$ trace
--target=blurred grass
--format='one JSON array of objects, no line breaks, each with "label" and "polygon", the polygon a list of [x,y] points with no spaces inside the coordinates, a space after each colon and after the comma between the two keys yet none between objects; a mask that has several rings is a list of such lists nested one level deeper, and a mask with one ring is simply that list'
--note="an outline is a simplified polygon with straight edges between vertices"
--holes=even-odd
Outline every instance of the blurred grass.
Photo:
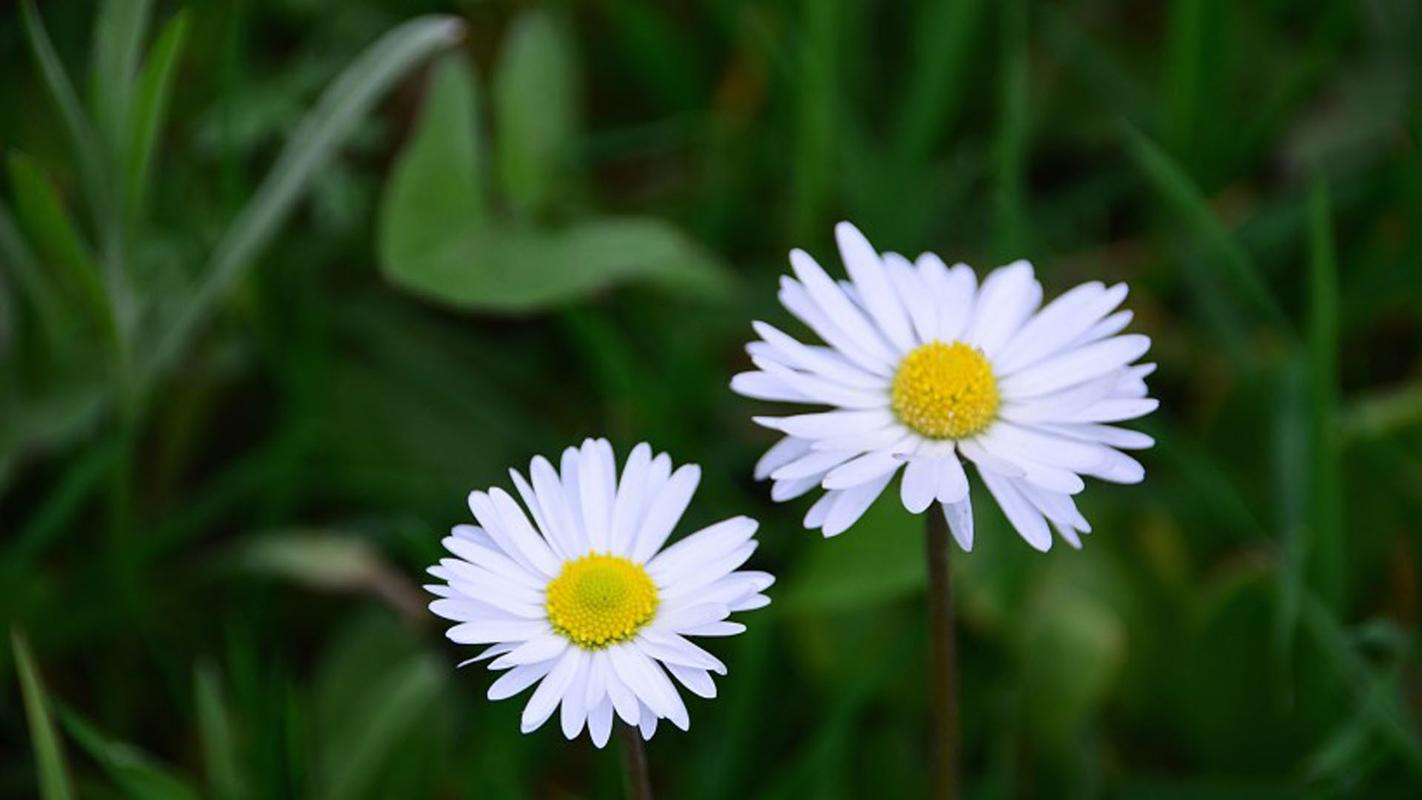
[{"label": "blurred grass", "polygon": [[[1129,281],[1136,329],[1153,336],[1161,411],[1141,426],[1158,440],[1141,487],[1091,486],[1080,500],[1095,529],[1082,551],[1037,556],[982,502],[976,552],[957,558],[968,797],[1412,797],[1422,791],[1418,635],[1422,604],[1422,13],[1408,0],[1149,4],[815,0],[502,4],[385,0],[191,4],[110,1],[94,5],[20,2],[0,10],[0,128],[0,458],[0,608],[18,633],[0,670],[12,702],[0,705],[0,796],[422,797],[616,796],[616,759],[547,730],[520,736],[517,702],[487,703],[488,673],[470,667],[410,600],[469,489],[503,481],[507,467],[602,432],[623,451],[642,438],[706,469],[685,529],[737,512],[763,520],[756,564],[782,577],[745,636],[709,644],[731,667],[715,701],[692,701],[692,733],[663,731],[649,746],[658,785],[667,796],[919,796],[925,791],[926,667],[919,526],[887,499],[846,536],[826,543],[799,528],[807,502],[774,505],[748,473],[768,438],[747,421],[759,409],[727,391],[752,319],[789,322],[773,295],[791,245],[831,259],[831,224],[850,216],[882,247],[987,265],[1029,256],[1051,295],[1083,280]],[[588,254],[566,244],[632,222],[643,238]],[[417,13],[457,14],[465,25],[458,56],[424,69],[454,29]]]}]

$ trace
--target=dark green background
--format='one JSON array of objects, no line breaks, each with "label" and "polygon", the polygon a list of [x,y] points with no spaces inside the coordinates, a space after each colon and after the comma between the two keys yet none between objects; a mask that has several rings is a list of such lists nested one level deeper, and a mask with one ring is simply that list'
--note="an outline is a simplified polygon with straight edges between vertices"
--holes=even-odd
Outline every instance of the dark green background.
[{"label": "dark green background", "polygon": [[[763,521],[754,566],[779,574],[771,608],[745,615],[746,635],[709,644],[731,666],[717,701],[690,700],[691,733],[664,727],[649,747],[656,782],[668,797],[894,797],[926,794],[928,722],[921,524],[887,495],[853,530],[828,543],[798,525],[809,500],[774,506],[749,470],[771,437],[748,420],[766,407],[728,392],[754,318],[798,329],[774,299],[788,248],[800,245],[832,264],[832,223],[852,218],[879,246],[988,266],[1029,257],[1050,296],[1089,279],[1130,282],[1133,329],[1153,336],[1159,411],[1140,425],[1158,438],[1142,486],[1090,485],[1080,500],[1095,529],[1083,550],[1036,554],[1011,531],[978,485],[977,551],[956,556],[965,794],[969,797],[1405,797],[1422,791],[1418,641],[1422,485],[1422,7],[1408,0],[1103,2],[607,1],[576,3],[196,0],[187,7],[169,107],[143,203],[120,204],[121,234],[104,228],[117,181],[93,181],[33,56],[18,3],[0,3],[0,153],[5,160],[0,268],[0,617],[30,642],[76,790],[81,797],[564,797],[617,795],[617,756],[546,729],[518,734],[519,701],[486,702],[487,671],[465,669],[415,587],[471,489],[506,482],[505,468],[602,433],[622,452],[645,438],[706,475],[683,529],[742,512]],[[208,279],[232,225],[324,89],[379,35],[418,13],[440,11],[465,20],[464,58],[440,69],[470,79],[477,131],[440,146],[471,154],[472,185],[435,170],[422,178],[419,241],[469,233],[453,274],[424,274],[416,293],[389,257],[389,178],[416,130],[432,69],[402,69],[368,113],[354,114],[269,235],[242,256],[168,369],[145,370]],[[124,3],[43,2],[38,10],[100,143],[97,175],[132,164],[105,129],[106,95]],[[34,797],[41,785],[21,695],[14,638],[0,663],[0,795]],[[556,238],[582,226],[600,237],[611,214],[662,220],[656,236],[593,252]],[[137,321],[116,349],[107,334],[104,266],[115,262],[132,288]],[[513,304],[468,277],[502,274],[526,299]],[[158,1],[141,40],[151,44],[181,6]]]}]

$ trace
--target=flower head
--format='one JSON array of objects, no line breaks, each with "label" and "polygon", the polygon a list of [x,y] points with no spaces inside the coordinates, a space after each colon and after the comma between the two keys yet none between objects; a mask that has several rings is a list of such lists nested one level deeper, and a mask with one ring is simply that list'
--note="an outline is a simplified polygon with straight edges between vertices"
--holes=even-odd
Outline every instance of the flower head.
[{"label": "flower head", "polygon": [[832,537],[851,527],[902,469],[901,498],[906,509],[918,514],[937,501],[961,547],[973,547],[973,519],[964,459],[970,461],[1012,525],[1030,545],[1045,552],[1052,545],[1051,527],[1074,548],[1090,527],[1072,498],[1084,489],[1083,475],[1123,484],[1143,480],[1143,466],[1121,450],[1152,447],[1151,437],[1112,424],[1146,415],[1158,407],[1143,381],[1155,365],[1134,363],[1150,348],[1147,336],[1121,333],[1132,317],[1130,311],[1114,311],[1128,293],[1124,284],[1082,283],[1039,309],[1043,293],[1030,264],[1022,260],[992,271],[981,281],[968,265],[949,266],[929,252],[912,262],[897,253],[878,253],[852,224],[839,223],[835,237],[850,281],[835,281],[803,250],[789,255],[795,277],[783,276],[779,297],[783,305],[825,343],[805,344],[764,322],[753,324],[761,339],[747,346],[756,370],[734,376],[732,389],[751,398],[831,407],[827,410],[782,417],[756,417],[755,422],[785,434],[758,462],[756,476],[773,480],[772,498],[783,502],[822,486],[824,492],[806,514],[805,525]]},{"label": "flower head", "polygon": [[429,605],[433,613],[457,623],[446,634],[456,643],[492,645],[467,663],[492,658],[490,669],[505,671],[488,690],[490,700],[505,699],[537,683],[520,722],[524,733],[539,728],[559,708],[562,731],[571,740],[585,727],[598,748],[607,744],[614,714],[650,738],[663,717],[684,730],[689,727],[688,711],[670,677],[699,697],[716,696],[711,672],[726,674],[721,661],[685,637],[735,635],[745,627],[726,618],[733,612],[760,608],[770,602],[763,592],[774,580],[767,572],[737,571],[755,549],[755,520],[734,516],[663,547],[689,503],[701,475],[694,464],[673,470],[670,458],[640,443],[629,454],[619,478],[611,446],[604,440],[590,440],[563,452],[560,470],[541,456],[532,460],[529,481],[515,469],[509,472],[523,507],[501,488],[471,492],[468,504],[480,525],[458,525],[443,543],[452,555],[428,571],[443,582],[425,587],[439,597]]}]

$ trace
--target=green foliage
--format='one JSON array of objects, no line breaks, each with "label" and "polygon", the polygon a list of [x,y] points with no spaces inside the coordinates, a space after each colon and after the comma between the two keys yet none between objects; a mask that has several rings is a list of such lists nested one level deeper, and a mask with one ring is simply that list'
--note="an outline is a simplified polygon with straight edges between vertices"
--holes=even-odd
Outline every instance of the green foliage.
[{"label": "green foliage", "polygon": [[474,83],[463,60],[450,58],[435,69],[416,131],[396,165],[382,203],[380,226],[381,263],[394,285],[434,301],[464,309],[512,313],[539,311],[630,280],[651,280],[692,295],[724,297],[728,281],[715,257],[671,225],[651,218],[602,217],[555,227],[532,227],[525,222],[544,206],[555,182],[568,175],[568,153],[576,136],[569,47],[553,22],[537,11],[519,19],[494,79],[495,128],[501,195],[518,224],[504,224],[488,212]]},{"label": "green foliage", "polygon": [[1152,336],[1160,412],[1139,426],[1156,438],[1142,486],[1090,485],[1079,501],[1095,528],[1082,551],[1031,552],[976,485],[977,546],[954,556],[966,797],[1417,797],[1422,781],[1418,712],[1422,454],[1422,22],[1407,1],[1246,4],[1204,0],[1157,4],[932,2],[422,3],[466,18],[418,17],[396,0],[253,3],[23,3],[0,9],[0,110],[0,607],[17,630],[1,719],[0,795],[22,797],[608,797],[622,791],[614,752],[518,728],[520,702],[487,702],[488,673],[445,639],[418,585],[471,488],[506,482],[506,469],[590,434],[609,433],[621,453],[643,438],[705,470],[684,530],[743,512],[763,522],[753,565],[780,576],[746,634],[705,644],[730,667],[713,702],[690,698],[691,733],[662,729],[648,748],[660,794],[677,797],[915,797],[928,793],[923,523],[901,510],[896,483],[855,528],[830,542],[800,528],[809,498],[774,504],[748,473],[771,438],[747,419],[766,408],[727,391],[755,318],[802,333],[774,297],[791,246],[833,265],[832,223],[850,217],[884,248],[986,266],[1028,256],[1050,296],[1082,280],[1128,281],[1134,329]]},{"label": "green foliage", "polygon": [[20,631],[11,629],[10,640],[28,725],[29,739],[33,747],[39,793],[43,800],[67,800],[74,795],[62,747],[55,729],[50,703],[27,639]]}]

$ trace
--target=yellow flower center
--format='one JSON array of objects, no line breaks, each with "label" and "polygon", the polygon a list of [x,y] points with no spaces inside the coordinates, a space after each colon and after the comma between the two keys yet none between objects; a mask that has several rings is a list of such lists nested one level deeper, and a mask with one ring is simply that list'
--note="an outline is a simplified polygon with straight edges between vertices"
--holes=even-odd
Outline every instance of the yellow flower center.
[{"label": "yellow flower center", "polygon": [[550,623],[557,632],[584,649],[596,650],[630,639],[654,616],[658,603],[657,588],[644,568],[623,557],[593,553],[565,563],[558,576],[546,586],[546,609]]},{"label": "yellow flower center", "polygon": [[991,366],[980,350],[958,341],[948,344],[935,340],[916,348],[907,354],[898,367],[891,389],[892,410],[902,423],[922,436],[933,439],[961,439],[980,432],[994,419],[1000,402]]}]

